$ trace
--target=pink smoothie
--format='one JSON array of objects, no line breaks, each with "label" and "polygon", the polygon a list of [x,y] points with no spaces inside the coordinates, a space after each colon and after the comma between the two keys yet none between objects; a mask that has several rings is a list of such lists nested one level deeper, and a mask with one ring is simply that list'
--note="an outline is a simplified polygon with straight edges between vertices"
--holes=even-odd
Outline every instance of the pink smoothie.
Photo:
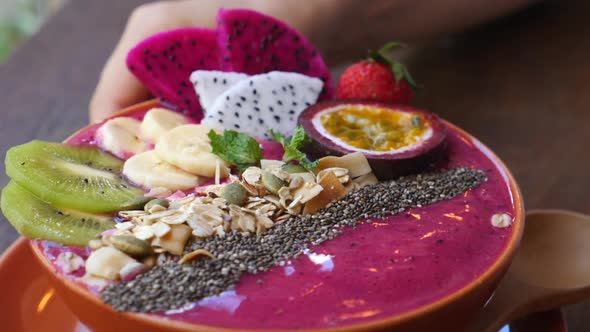
[{"label": "pink smoothie", "polygon": [[[448,143],[449,160],[443,168],[465,166],[485,171],[489,179],[478,187],[450,200],[411,210],[380,220],[367,220],[355,229],[345,229],[340,237],[313,247],[314,254],[303,255],[283,266],[275,267],[266,273],[243,276],[236,288],[218,296],[206,298],[183,309],[159,314],[169,318],[221,327],[260,329],[280,328],[289,329],[332,327],[381,319],[406,312],[436,301],[464,287],[486,271],[502,253],[512,233],[512,227],[502,229],[493,227],[490,222],[491,216],[497,213],[514,214],[514,204],[506,176],[488,156],[481,145],[453,130],[449,130]],[[69,144],[93,144],[94,126],[72,137]],[[38,243],[52,263],[59,252],[72,249],[43,242]],[[65,277],[75,278],[82,273],[78,271]],[[86,250],[75,249],[77,253],[86,256]],[[266,152],[276,152],[276,144]]]}]

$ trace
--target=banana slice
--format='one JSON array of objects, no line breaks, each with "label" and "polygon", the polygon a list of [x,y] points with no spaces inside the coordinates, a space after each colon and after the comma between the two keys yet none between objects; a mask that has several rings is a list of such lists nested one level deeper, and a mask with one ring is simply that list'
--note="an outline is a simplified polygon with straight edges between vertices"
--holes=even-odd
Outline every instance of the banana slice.
[{"label": "banana slice", "polygon": [[160,158],[184,170],[193,174],[209,177],[214,177],[216,172],[216,165],[220,164],[220,178],[228,177],[229,171],[227,163],[211,152],[212,148],[207,134],[211,129],[201,125],[189,124],[174,128],[161,136],[159,142],[155,145],[155,150]]},{"label": "banana slice", "polygon": [[102,247],[91,253],[86,262],[85,267],[88,274],[110,280],[116,280],[120,278],[121,269],[126,265],[137,261],[116,249],[111,247]]},{"label": "banana slice", "polygon": [[143,140],[139,138],[140,126],[140,122],[135,119],[127,117],[120,117],[109,120],[98,129],[96,136],[97,144],[101,149],[105,150],[122,159],[127,159],[136,154],[146,151],[148,147]]},{"label": "banana slice", "polygon": [[123,168],[123,174],[131,181],[144,187],[151,188],[163,187],[172,190],[181,190],[190,189],[198,186],[203,183],[203,178],[196,176],[185,171],[160,159],[154,150],[150,150],[136,155],[126,161]]},{"label": "banana slice", "polygon": [[153,108],[145,114],[143,121],[141,123],[140,131],[142,139],[155,144],[158,142],[160,136],[166,132],[174,128],[188,123],[185,117],[180,114],[161,108]]}]

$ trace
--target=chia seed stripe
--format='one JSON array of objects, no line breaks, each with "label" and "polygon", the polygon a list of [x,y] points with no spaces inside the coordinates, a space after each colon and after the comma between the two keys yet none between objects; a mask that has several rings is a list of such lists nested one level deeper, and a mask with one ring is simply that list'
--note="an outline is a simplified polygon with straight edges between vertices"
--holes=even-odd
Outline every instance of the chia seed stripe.
[{"label": "chia seed stripe", "polygon": [[202,248],[212,253],[218,259],[200,259],[184,265],[171,261],[155,267],[131,281],[123,282],[107,287],[101,294],[102,300],[119,311],[152,312],[179,308],[190,303],[232,288],[239,280],[242,273],[246,272],[254,274],[265,271],[274,266],[283,265],[286,260],[297,257],[311,244],[318,244],[336,237],[342,232],[341,227],[354,226],[366,219],[378,219],[402,212],[413,207],[421,207],[454,197],[478,185],[487,179],[483,171],[466,168],[456,168],[447,171],[414,175],[371,185],[349,193],[342,199],[332,203],[314,215],[306,216],[292,216],[259,236],[244,236],[238,233],[232,233],[222,237],[213,237],[190,243],[185,249],[185,253]]}]

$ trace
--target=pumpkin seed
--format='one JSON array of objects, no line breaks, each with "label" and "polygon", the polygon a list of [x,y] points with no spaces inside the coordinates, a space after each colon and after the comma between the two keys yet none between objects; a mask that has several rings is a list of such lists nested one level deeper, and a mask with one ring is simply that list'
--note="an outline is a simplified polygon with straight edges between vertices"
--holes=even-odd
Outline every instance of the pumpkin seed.
[{"label": "pumpkin seed", "polygon": [[133,236],[125,235],[114,235],[109,238],[111,244],[116,248],[132,257],[144,257],[153,254],[153,249],[147,241],[139,239]]},{"label": "pumpkin seed", "polygon": [[121,208],[121,211],[130,210],[139,210],[143,209],[146,204],[150,201],[154,199],[154,197],[147,197],[143,196],[145,197],[138,197],[130,200],[124,204],[123,208]]},{"label": "pumpkin seed", "polygon": [[242,206],[246,202],[248,194],[247,190],[238,182],[233,182],[225,186],[224,186],[221,194],[221,198],[225,199],[229,205],[233,204],[238,206]]},{"label": "pumpkin seed", "polygon": [[277,194],[280,188],[284,187],[286,184],[286,182],[269,172],[263,172],[262,176],[262,180],[263,184],[268,191],[274,194]]},{"label": "pumpkin seed", "polygon": [[296,173],[300,173],[307,172],[307,171],[304,167],[300,165],[291,164],[287,164],[282,166],[282,170],[286,172],[291,174]]}]

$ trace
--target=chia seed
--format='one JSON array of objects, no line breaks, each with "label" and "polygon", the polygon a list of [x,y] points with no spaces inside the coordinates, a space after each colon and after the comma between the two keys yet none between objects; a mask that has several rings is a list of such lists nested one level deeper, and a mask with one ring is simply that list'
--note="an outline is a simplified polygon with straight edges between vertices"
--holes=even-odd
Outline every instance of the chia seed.
[{"label": "chia seed", "polygon": [[173,259],[155,267],[131,281],[123,282],[105,288],[101,294],[102,300],[119,311],[152,312],[180,308],[188,304],[233,288],[237,283],[244,272],[255,274],[269,270],[273,266],[284,265],[289,259],[298,257],[305,250],[311,250],[310,244],[317,245],[341,235],[343,227],[353,227],[369,218],[372,222],[394,214],[398,214],[412,207],[419,207],[450,199],[478,185],[487,179],[483,171],[466,168],[456,168],[447,171],[406,176],[393,180],[370,185],[349,193],[343,199],[333,202],[323,209],[312,215],[294,215],[258,236],[244,236],[238,233],[230,233],[222,237],[212,237],[192,242],[186,246],[185,253],[204,248],[218,259],[199,259],[187,264],[178,264]]}]

